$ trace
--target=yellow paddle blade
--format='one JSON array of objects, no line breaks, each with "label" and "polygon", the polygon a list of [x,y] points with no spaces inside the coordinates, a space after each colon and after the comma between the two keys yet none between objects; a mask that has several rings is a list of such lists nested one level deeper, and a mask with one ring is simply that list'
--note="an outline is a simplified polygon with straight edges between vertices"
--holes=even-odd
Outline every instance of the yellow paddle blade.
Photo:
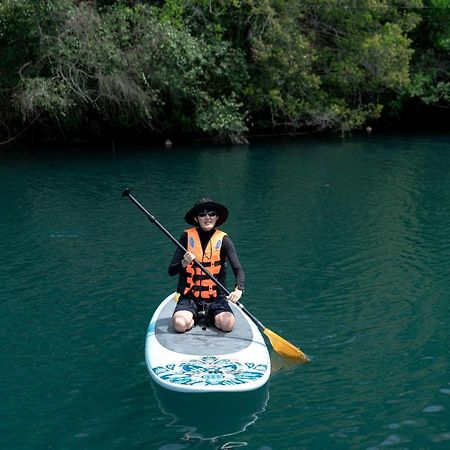
[{"label": "yellow paddle blade", "polygon": [[306,363],[310,361],[307,355],[305,354],[298,348],[286,340],[269,329],[265,328],[263,332],[269,339],[274,350],[281,356],[298,360],[299,362]]}]

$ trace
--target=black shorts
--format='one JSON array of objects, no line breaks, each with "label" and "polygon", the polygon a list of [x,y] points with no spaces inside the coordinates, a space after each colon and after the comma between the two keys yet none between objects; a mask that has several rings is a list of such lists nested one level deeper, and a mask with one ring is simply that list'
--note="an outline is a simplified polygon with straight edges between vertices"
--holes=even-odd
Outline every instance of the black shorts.
[{"label": "black shorts", "polygon": [[217,314],[224,312],[229,312],[233,314],[228,301],[225,297],[218,297],[211,301],[203,301],[198,299],[194,299],[181,295],[175,308],[174,313],[178,311],[190,311],[193,315],[195,324],[197,324],[202,317],[204,317],[208,326],[214,324],[214,319]]}]

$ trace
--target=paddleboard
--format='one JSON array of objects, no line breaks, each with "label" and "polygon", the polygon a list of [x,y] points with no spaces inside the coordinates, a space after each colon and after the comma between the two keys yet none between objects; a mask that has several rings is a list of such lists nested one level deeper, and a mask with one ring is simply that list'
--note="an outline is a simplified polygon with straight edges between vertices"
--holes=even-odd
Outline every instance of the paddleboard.
[{"label": "paddleboard", "polygon": [[147,367],[151,377],[157,384],[169,390],[188,393],[233,392],[251,391],[262,387],[269,379],[271,367],[269,354],[263,337],[254,323],[235,304],[229,303],[235,315],[235,328],[227,334],[214,327],[197,326],[184,333],[176,333],[171,324],[171,319],[179,294],[173,293],[163,300],[152,316],[146,336],[145,353]]}]

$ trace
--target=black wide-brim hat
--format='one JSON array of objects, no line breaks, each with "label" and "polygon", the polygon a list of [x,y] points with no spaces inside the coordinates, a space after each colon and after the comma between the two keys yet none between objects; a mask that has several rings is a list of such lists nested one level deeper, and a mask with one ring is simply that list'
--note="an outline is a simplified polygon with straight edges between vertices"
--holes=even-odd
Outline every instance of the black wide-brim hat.
[{"label": "black wide-brim hat", "polygon": [[218,219],[216,223],[216,227],[222,224],[227,220],[228,214],[228,209],[224,206],[216,202],[209,198],[202,198],[196,202],[190,210],[186,213],[185,217],[185,221],[189,224],[195,226],[199,226],[198,222],[194,221],[197,216],[197,213],[205,210],[212,211],[216,211],[218,215]]}]

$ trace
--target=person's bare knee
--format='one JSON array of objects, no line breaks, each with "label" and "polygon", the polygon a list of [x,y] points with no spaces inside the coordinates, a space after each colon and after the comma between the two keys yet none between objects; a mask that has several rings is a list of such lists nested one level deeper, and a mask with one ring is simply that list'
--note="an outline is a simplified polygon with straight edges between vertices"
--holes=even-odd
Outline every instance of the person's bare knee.
[{"label": "person's bare knee", "polygon": [[235,319],[233,314],[228,312],[223,312],[215,316],[215,326],[223,331],[228,332],[232,331],[232,330],[234,326]]},{"label": "person's bare knee", "polygon": [[185,311],[179,311],[173,315],[172,320],[172,325],[176,332],[183,333],[189,330],[193,327],[194,323],[193,317],[192,313]]}]

